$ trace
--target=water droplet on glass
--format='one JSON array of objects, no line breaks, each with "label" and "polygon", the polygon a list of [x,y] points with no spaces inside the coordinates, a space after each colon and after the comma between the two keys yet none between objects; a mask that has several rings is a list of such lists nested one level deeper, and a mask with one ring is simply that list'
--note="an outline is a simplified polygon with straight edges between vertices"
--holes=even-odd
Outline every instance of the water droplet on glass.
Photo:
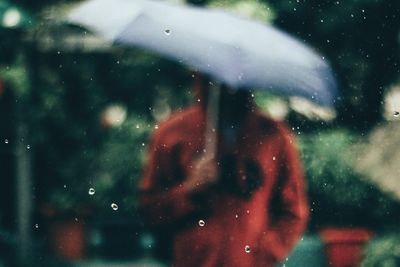
[{"label": "water droplet on glass", "polygon": [[114,203],[112,203],[111,206],[112,209],[116,211],[117,209],[118,211],[118,205]]},{"label": "water droplet on glass", "polygon": [[198,225],[202,227],[205,226],[205,221],[203,220],[199,220],[198,224],[200,224]]},{"label": "water droplet on glass", "polygon": [[6,139],[4,140],[5,144],[8,144],[9,143],[8,139]]},{"label": "water droplet on glass", "polygon": [[29,150],[30,149],[30,145],[28,145],[25,147]]},{"label": "water droplet on glass", "polygon": [[94,195],[95,193],[95,189],[94,188],[90,188],[88,192],[89,195]]},{"label": "water droplet on glass", "polygon": [[251,251],[250,246],[248,245],[245,246],[245,251],[246,253],[250,253]]},{"label": "water droplet on glass", "polygon": [[157,125],[155,125],[154,128],[157,129],[160,127]]},{"label": "water droplet on glass", "polygon": [[[399,111],[395,111],[394,113],[394,117],[399,117],[400,116],[400,112]],[[7,139],[6,138],[6,140],[7,140]]]},{"label": "water droplet on glass", "polygon": [[275,161],[276,159],[275,155],[274,157],[273,155],[272,160]]},{"label": "water droplet on glass", "polygon": [[62,186],[65,188],[67,188],[67,185],[65,184]]},{"label": "water droplet on glass", "polygon": [[168,36],[171,34],[171,30],[169,29],[165,29],[164,33]]},{"label": "water droplet on glass", "polygon": [[35,224],[35,228],[38,229],[39,227],[39,225],[37,224]]}]

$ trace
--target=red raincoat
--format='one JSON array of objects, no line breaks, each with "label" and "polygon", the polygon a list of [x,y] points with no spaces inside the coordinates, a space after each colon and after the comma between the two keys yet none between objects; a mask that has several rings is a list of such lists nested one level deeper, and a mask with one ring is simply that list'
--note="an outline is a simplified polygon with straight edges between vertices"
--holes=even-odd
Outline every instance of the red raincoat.
[{"label": "red raincoat", "polygon": [[[240,136],[226,169],[237,175],[226,175],[220,189],[198,198],[191,197],[182,190],[182,184],[193,166],[193,160],[203,152],[204,143],[205,121],[206,117],[205,110],[200,105],[196,105],[173,115],[156,130],[151,142],[149,159],[144,175],[139,186],[141,190],[140,204],[146,216],[149,225],[162,227],[164,234],[173,236],[173,267],[270,267],[286,257],[304,231],[309,214],[302,169],[291,133],[283,123],[271,120],[257,111],[249,113],[240,132]],[[199,219],[205,222],[204,226],[199,226]]]}]

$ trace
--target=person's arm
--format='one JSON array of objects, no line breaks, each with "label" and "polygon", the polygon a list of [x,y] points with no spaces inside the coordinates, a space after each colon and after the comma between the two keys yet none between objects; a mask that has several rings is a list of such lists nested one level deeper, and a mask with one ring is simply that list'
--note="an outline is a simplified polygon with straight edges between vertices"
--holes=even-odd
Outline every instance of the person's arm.
[{"label": "person's arm", "polygon": [[156,133],[151,140],[149,148],[149,156],[147,164],[145,168],[144,174],[139,183],[139,203],[140,209],[148,222],[153,225],[166,223],[174,221],[186,215],[195,209],[183,185],[172,182],[172,186],[168,186],[170,179],[175,179],[178,177],[169,177],[176,174],[175,170],[177,162],[172,161],[173,156],[172,151],[168,150],[160,141],[160,134]]},{"label": "person's arm", "polygon": [[157,225],[174,222],[184,217],[194,211],[196,207],[192,200],[192,196],[198,193],[208,189],[209,185],[215,183],[216,173],[216,165],[214,160],[210,159],[203,159],[193,163],[192,173],[181,183],[172,183],[172,186],[167,186],[165,181],[170,179],[174,180],[177,177],[168,177],[175,174],[174,168],[176,168],[176,155],[174,156],[171,151],[167,150],[160,140],[158,136],[154,136],[150,146],[148,163],[145,169],[144,175],[140,182],[139,187],[140,194],[139,198],[140,208],[149,223],[153,225]]},{"label": "person's arm", "polygon": [[309,208],[306,193],[304,177],[302,166],[298,154],[293,136],[283,125],[280,130],[281,134],[281,153],[278,158],[280,160],[279,165],[279,169],[278,180],[275,186],[270,209],[270,214],[271,222],[264,233],[261,240],[261,247],[267,250],[267,253],[272,256],[276,262],[283,260],[289,253],[303,233],[306,227],[309,214]]}]

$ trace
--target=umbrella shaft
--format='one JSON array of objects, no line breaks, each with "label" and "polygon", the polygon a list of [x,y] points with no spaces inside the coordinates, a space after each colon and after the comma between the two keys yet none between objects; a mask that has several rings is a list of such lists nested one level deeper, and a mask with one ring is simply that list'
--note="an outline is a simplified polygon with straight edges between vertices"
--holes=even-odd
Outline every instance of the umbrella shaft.
[{"label": "umbrella shaft", "polygon": [[205,142],[205,149],[204,153],[207,158],[214,158],[216,153],[217,139],[217,129],[219,113],[220,87],[214,84],[210,88],[208,96],[207,113],[206,123]]}]

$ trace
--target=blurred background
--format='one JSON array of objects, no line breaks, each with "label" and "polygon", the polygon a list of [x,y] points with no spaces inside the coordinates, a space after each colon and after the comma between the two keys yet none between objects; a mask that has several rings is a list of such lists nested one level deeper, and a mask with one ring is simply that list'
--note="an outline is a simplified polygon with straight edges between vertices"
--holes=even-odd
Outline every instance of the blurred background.
[{"label": "blurred background", "polygon": [[[139,49],[113,45],[82,29],[63,24],[63,18],[78,1],[56,0],[0,0],[0,266],[166,266],[159,252],[165,249],[146,228],[137,212],[137,183],[146,160],[148,137],[170,113],[194,103],[191,87],[193,80],[192,73],[180,65]],[[400,1],[396,0],[187,0],[188,4],[219,8],[273,24],[315,48],[331,63],[340,86],[341,95],[337,111],[325,110],[299,98],[281,98],[256,91],[254,96],[259,107],[275,119],[287,121],[297,137],[306,172],[312,217],[306,234],[288,259],[281,265],[301,267],[336,266],[400,266],[400,170],[399,133],[400,127]]]}]

